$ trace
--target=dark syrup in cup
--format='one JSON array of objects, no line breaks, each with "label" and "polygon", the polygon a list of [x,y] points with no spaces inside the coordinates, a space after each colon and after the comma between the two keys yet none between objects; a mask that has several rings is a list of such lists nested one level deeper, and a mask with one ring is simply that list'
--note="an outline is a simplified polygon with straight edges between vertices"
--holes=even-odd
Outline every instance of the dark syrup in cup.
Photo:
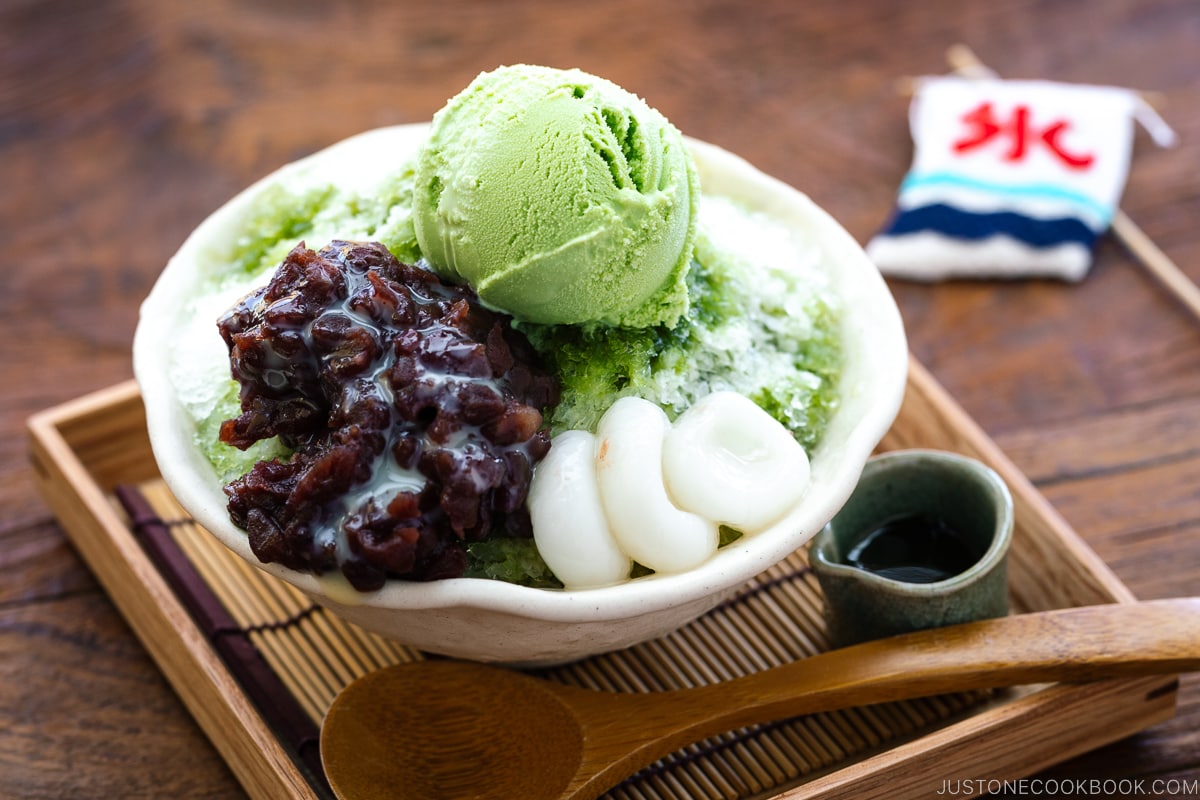
[{"label": "dark syrup in cup", "polygon": [[939,517],[915,512],[890,518],[864,536],[846,556],[846,564],[892,580],[920,584],[934,583],[951,578],[969,569],[982,555],[969,546],[963,534]]}]

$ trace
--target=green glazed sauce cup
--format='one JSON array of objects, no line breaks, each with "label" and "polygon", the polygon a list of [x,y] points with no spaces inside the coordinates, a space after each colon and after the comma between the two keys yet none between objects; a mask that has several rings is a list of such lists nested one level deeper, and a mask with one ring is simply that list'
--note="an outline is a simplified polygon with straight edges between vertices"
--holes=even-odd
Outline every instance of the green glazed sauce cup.
[{"label": "green glazed sauce cup", "polygon": [[[1012,499],[1006,484],[992,469],[974,459],[947,452],[931,450],[905,450],[886,453],[869,460],[856,487],[846,504],[813,540],[808,557],[825,596],[825,609],[832,642],[841,646],[916,630],[1007,615],[1008,611],[1007,558],[1013,527]],[[912,515],[941,520],[958,533],[962,543],[977,560],[952,576],[926,584],[899,580],[849,563],[857,544],[891,520]]]}]

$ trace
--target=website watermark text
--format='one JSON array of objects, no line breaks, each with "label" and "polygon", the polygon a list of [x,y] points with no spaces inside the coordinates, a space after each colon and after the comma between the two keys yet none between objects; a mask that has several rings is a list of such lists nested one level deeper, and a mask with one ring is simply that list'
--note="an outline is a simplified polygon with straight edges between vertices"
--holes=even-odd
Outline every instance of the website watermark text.
[{"label": "website watermark text", "polygon": [[1134,796],[1200,798],[1200,779],[1146,778],[1114,779],[1088,778],[1030,778],[1012,780],[990,779],[945,779],[935,793],[939,796],[950,797],[968,797],[992,794],[1014,794],[1025,797],[1066,795],[1102,797],[1111,796]]}]

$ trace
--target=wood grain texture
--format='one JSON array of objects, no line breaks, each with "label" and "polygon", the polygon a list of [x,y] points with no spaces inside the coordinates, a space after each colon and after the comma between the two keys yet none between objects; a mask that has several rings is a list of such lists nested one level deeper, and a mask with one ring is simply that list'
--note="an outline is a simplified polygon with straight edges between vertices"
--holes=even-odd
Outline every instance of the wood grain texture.
[{"label": "wood grain texture", "polygon": [[[891,2],[690,0],[671,4],[628,0],[401,3],[153,2],[149,0],[12,0],[0,5],[0,221],[0,612],[0,769],[11,797],[230,796],[238,791],[231,777],[72,551],[34,490],[22,427],[31,413],[130,377],[129,348],[139,303],[167,258],[205,215],[247,183],[281,164],[368,127],[425,119],[480,70],[518,61],[587,68],[642,94],[689,134],[722,145],[805,191],[863,241],[887,218],[912,152],[898,78],[943,71],[945,47],[963,40],[1001,74],[1128,86],[1160,93],[1162,113],[1180,136],[1179,147],[1159,151],[1140,133],[1122,208],[1194,280],[1200,280],[1200,233],[1195,222],[1200,183],[1200,16],[1191,0],[1043,0]],[[1118,244],[1104,241],[1090,275],[1078,286],[1038,281],[893,285],[917,356],[1136,595],[1149,598],[1191,593],[1200,582],[1200,427],[1200,327]],[[1184,678],[1175,720],[1051,770],[1055,776],[1200,778],[1200,680]]]}]

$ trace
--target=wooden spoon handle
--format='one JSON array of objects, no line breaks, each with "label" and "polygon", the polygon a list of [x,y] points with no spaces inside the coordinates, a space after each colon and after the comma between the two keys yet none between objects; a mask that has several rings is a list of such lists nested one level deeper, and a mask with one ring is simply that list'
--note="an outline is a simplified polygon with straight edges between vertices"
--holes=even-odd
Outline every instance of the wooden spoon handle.
[{"label": "wooden spoon handle", "polygon": [[848,707],[945,693],[1055,681],[1081,681],[1200,670],[1200,598],[1083,607],[1019,615],[914,633],[840,649],[722,683],[643,698],[638,711],[640,728],[666,752],[702,738],[742,726]]}]

